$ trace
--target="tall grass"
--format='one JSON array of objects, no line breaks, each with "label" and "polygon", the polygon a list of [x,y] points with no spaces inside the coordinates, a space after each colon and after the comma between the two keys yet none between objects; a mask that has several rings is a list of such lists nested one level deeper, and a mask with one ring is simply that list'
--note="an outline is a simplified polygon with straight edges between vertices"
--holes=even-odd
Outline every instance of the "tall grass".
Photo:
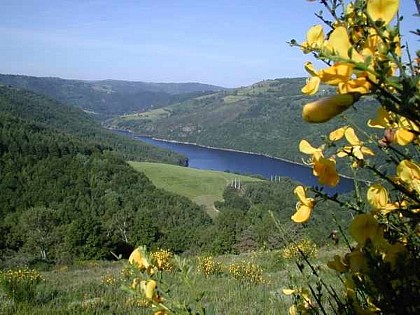
[{"label": "tall grass", "polygon": [[[164,279],[170,291],[170,296],[178,301],[191,301],[192,297],[202,297],[201,302],[208,314],[286,314],[291,302],[291,298],[282,294],[282,289],[301,285],[308,279],[303,279],[293,259],[287,259],[282,256],[282,251],[262,251],[245,254],[213,257],[219,263],[223,272],[207,275],[198,269],[198,260],[195,256],[187,258],[194,266],[190,275],[191,285],[187,287],[180,279],[180,274],[176,272],[164,272]],[[81,263],[69,267],[65,266],[58,266],[53,270],[41,273],[44,281],[37,286],[33,299],[29,303],[16,301],[7,296],[4,291],[0,291],[0,314],[148,314],[152,314],[151,310],[138,305],[135,299],[122,289],[122,285],[130,286],[130,279],[122,272],[127,265],[127,261],[109,262],[98,262],[94,261]],[[242,281],[229,274],[228,270],[230,265],[251,263],[259,267],[262,271],[263,282],[253,281]],[[314,259],[315,263],[325,263],[331,252],[344,252],[334,247],[325,247],[318,250],[318,258]],[[324,281],[329,281],[334,284],[338,280],[332,270],[321,270]]]}]

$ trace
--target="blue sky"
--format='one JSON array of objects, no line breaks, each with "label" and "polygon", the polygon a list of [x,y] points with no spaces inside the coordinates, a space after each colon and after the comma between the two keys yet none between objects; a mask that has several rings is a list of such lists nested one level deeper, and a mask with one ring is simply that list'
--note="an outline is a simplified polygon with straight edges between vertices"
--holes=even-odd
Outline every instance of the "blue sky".
[{"label": "blue sky", "polygon": [[[322,8],[317,2],[274,0],[76,0],[0,0],[0,73],[21,74],[39,76],[53,76],[71,79],[113,79],[154,82],[199,82],[231,87],[245,86],[266,79],[306,76],[302,63],[312,58],[302,54],[299,49],[289,47],[286,42],[293,38],[300,42],[304,40],[307,29],[319,21],[313,14]],[[420,27],[420,18],[411,16],[415,11],[415,0],[401,0],[404,32]],[[420,48],[417,38],[412,36],[408,38],[412,51]]]}]

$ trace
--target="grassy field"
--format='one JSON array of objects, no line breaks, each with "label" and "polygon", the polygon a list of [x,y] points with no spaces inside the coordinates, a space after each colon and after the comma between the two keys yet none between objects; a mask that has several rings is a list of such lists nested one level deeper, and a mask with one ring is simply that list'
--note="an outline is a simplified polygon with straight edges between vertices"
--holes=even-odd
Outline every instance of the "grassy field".
[{"label": "grassy field", "polygon": [[223,192],[226,186],[231,184],[235,179],[243,183],[253,181],[259,181],[260,179],[223,172],[201,170],[165,164],[144,162],[128,162],[132,167],[137,170],[145,173],[157,187],[182,195],[201,205],[205,206],[209,215],[214,216],[217,211],[214,206],[214,202],[223,200]]},{"label": "grassy field", "polygon": [[156,120],[160,118],[164,118],[169,116],[170,112],[163,108],[160,108],[152,110],[142,113],[138,113],[123,115],[119,116],[124,120],[146,120],[144,119],[151,120]]},{"label": "grassy field", "polygon": [[[167,304],[180,305],[189,305],[194,310],[199,305],[203,306],[208,314],[286,314],[293,298],[283,295],[282,289],[303,286],[305,279],[298,270],[293,259],[285,259],[281,250],[276,251],[261,251],[238,255],[227,255],[213,258],[221,267],[220,272],[206,275],[200,268],[196,257],[184,257],[184,262],[191,269],[186,273],[176,269],[171,272],[163,272],[159,281],[161,290]],[[85,262],[70,266],[57,266],[51,271],[41,272],[44,281],[37,285],[34,297],[26,301],[15,301],[0,288],[0,314],[20,314],[25,315],[46,314],[153,314],[152,310],[137,304],[141,299],[140,295],[132,295],[123,288],[130,285],[136,276],[127,276],[127,259],[115,262]],[[237,278],[229,271],[229,267],[239,263],[250,263],[261,269],[261,281],[255,281],[247,274]],[[342,253],[343,249],[330,247],[318,249],[318,257],[313,259],[313,263],[324,263],[336,253]],[[339,282],[333,271],[323,267],[320,272],[323,280],[336,286]],[[196,298],[200,301],[197,305]]]}]

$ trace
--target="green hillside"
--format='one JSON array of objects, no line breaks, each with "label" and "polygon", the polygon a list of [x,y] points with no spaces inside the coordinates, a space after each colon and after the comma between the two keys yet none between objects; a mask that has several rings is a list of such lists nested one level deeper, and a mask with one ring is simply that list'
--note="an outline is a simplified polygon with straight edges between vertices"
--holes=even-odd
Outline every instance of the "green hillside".
[{"label": "green hillside", "polygon": [[260,181],[260,179],[223,172],[213,171],[208,171],[182,167],[178,166],[159,163],[139,162],[130,162],[129,164],[137,170],[143,172],[153,183],[157,187],[187,197],[198,204],[205,206],[210,216],[215,217],[218,211],[214,206],[214,201],[223,201],[223,194],[226,187],[235,183],[235,179],[238,186],[240,181],[243,184],[249,182]]},{"label": "green hillside", "polygon": [[[222,91],[176,104],[154,111],[147,112],[136,115],[127,115],[113,118],[107,121],[105,125],[123,129],[129,129],[141,134],[167,139],[197,143],[203,145],[249,151],[266,154],[291,160],[301,162],[301,155],[298,151],[298,144],[301,139],[308,139],[316,145],[321,142],[319,138],[343,123],[339,117],[323,125],[302,123],[301,111],[304,104],[321,96],[303,96],[300,90],[305,83],[305,78],[267,80],[250,86],[229,91]],[[364,106],[368,101],[361,101],[353,108],[344,113],[349,120],[361,124],[365,124],[369,115],[373,116],[374,106]],[[320,94],[325,95],[334,93],[333,89],[325,87]]]},{"label": "green hillside", "polygon": [[160,107],[201,95],[205,95],[211,91],[218,91],[223,89],[222,87],[198,83],[156,83],[110,80],[94,81],[68,80],[51,77],[37,77],[18,75],[12,75],[0,74],[0,84],[9,85],[13,87],[20,88],[49,96],[61,102],[78,107],[93,114],[99,119],[112,115],[119,115],[132,112],[143,111],[152,108]]},{"label": "green hillside", "polygon": [[[156,188],[145,175],[132,169],[121,156],[110,151],[108,145],[86,140],[91,138],[78,136],[65,131],[86,127],[71,115],[72,110],[33,93],[1,87],[0,95],[0,266],[27,265],[38,260],[48,263],[69,263],[77,260],[113,258],[111,252],[126,254],[139,242],[155,248],[161,247],[170,248],[177,252],[200,249],[199,231],[211,223],[211,219],[202,209],[187,198]],[[70,112],[61,117],[62,110]],[[83,112],[79,118],[83,120]]]},{"label": "green hillside", "polygon": [[0,86],[0,112],[7,113],[25,120],[35,121],[38,125],[57,130],[79,138],[91,143],[93,145],[100,145],[110,150],[117,151],[127,160],[148,161],[157,161],[176,164],[185,164],[185,157],[167,150],[160,149],[144,143],[114,133],[105,129],[101,126],[88,115],[81,110],[58,102],[50,98],[27,91],[18,89],[13,89]]}]

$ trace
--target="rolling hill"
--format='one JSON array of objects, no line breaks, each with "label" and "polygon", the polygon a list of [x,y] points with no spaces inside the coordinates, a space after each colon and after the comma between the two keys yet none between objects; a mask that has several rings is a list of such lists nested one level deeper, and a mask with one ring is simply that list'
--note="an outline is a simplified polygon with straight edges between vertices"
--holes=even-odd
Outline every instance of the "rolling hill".
[{"label": "rolling hill", "polygon": [[[124,254],[131,251],[138,241],[151,247],[167,247],[179,252],[200,247],[198,230],[211,223],[211,218],[198,206],[187,198],[156,188],[144,174],[134,170],[112,147],[105,139],[112,134],[101,134],[101,127],[80,110],[62,104],[31,92],[0,86],[0,266],[27,265],[39,259],[45,262],[71,262],[78,259],[97,259],[112,258],[111,252]],[[144,151],[142,156],[145,161],[152,156],[151,152],[158,152],[152,147],[150,152]],[[126,140],[115,135],[114,141]],[[142,152],[138,146],[138,153]]]},{"label": "rolling hill", "polygon": [[[105,122],[106,126],[121,129],[128,129],[140,134],[166,139],[196,143],[208,146],[241,150],[265,154],[290,160],[300,162],[302,154],[298,150],[298,144],[301,139],[307,139],[315,145],[319,144],[321,136],[327,134],[338,126],[343,124],[343,120],[338,117],[324,124],[313,124],[305,123],[301,117],[301,111],[304,104],[322,96],[335,93],[332,89],[327,87],[321,88],[320,95],[311,97],[303,95],[300,90],[305,83],[305,78],[291,78],[262,81],[251,86],[228,91],[222,91],[199,97],[158,109],[136,114],[115,117]],[[365,124],[368,117],[374,116],[375,106],[364,106],[371,100],[362,100],[353,108],[344,113],[347,120],[359,124]]]},{"label": "rolling hill", "polygon": [[24,90],[18,89],[14,89],[0,86],[0,111],[25,120],[35,121],[38,125],[77,137],[94,145],[100,145],[109,150],[117,151],[126,159],[141,161],[157,161],[181,165],[185,164],[185,157],[167,150],[163,150],[141,142],[130,139],[107,130],[80,109],[64,104],[50,98]]},{"label": "rolling hill", "polygon": [[73,80],[69,80],[52,77],[37,77],[29,76],[0,74],[0,84],[23,89],[46,95],[66,104],[78,107],[94,115],[99,119],[106,117],[128,113],[142,111],[152,108],[157,108],[198,96],[205,95],[209,92],[223,90],[224,88],[212,85],[197,83],[156,83],[110,80],[93,81]]}]

